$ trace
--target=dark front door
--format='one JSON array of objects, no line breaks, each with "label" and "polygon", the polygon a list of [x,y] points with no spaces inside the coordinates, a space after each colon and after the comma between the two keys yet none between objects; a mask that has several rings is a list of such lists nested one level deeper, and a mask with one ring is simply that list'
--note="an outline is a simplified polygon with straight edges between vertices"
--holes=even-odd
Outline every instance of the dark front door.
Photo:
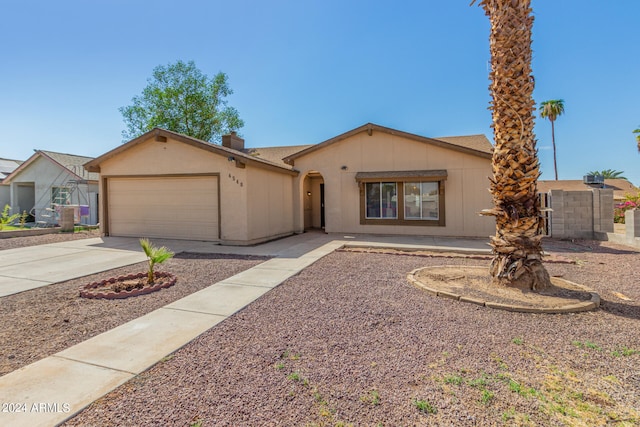
[{"label": "dark front door", "polygon": [[320,203],[321,213],[320,211],[321,219],[321,228],[324,229],[325,227],[325,192],[324,183],[323,183],[321,184],[320,185]]}]

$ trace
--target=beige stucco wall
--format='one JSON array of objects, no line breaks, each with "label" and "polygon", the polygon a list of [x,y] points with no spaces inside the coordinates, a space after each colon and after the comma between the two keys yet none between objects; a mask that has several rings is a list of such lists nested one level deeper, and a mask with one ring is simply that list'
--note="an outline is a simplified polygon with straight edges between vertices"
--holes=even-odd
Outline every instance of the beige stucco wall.
[{"label": "beige stucco wall", "polygon": [[[424,235],[485,237],[495,233],[495,223],[492,218],[477,216],[480,210],[491,207],[491,198],[487,190],[491,173],[490,159],[455,151],[381,132],[374,131],[371,136],[363,132],[295,159],[295,168],[302,173],[296,180],[294,206],[296,231],[301,232],[304,226],[304,198],[306,194],[304,176],[310,171],[321,172],[325,185],[325,228],[326,232],[401,234]],[[366,225],[360,225],[360,201],[359,188],[355,178],[356,172],[428,170],[447,169],[448,176],[445,182],[445,200],[446,226]]]},{"label": "beige stucco wall", "polygon": [[[164,142],[155,141],[154,136],[149,139],[128,149],[101,163],[101,176],[164,175],[209,174],[215,173],[219,174],[220,191],[220,239],[221,243],[244,244],[267,239],[293,232],[293,226],[291,206],[293,176],[265,170],[249,164],[244,168],[237,167],[235,161],[229,161],[227,157],[169,138]],[[104,214],[104,208],[101,197],[101,213]],[[105,185],[102,178],[100,185]],[[106,194],[102,188],[101,193]]]},{"label": "beige stucco wall", "polygon": [[253,241],[269,236],[281,236],[293,233],[293,212],[292,208],[293,190],[293,176],[258,168],[249,168],[247,172],[247,186],[248,240]]}]

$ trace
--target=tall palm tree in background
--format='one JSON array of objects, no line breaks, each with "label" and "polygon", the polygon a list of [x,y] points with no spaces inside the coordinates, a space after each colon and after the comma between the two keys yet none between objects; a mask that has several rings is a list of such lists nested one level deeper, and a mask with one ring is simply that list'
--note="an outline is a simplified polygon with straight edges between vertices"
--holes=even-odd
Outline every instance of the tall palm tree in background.
[{"label": "tall palm tree in background", "polygon": [[640,153],[640,128],[638,128],[633,131],[636,135],[636,137],[638,150]]},{"label": "tall palm tree in background", "polygon": [[554,164],[555,180],[558,180],[557,164],[556,157],[556,147],[555,140],[554,123],[557,117],[564,113],[564,102],[561,98],[557,100],[551,100],[545,101],[540,104],[540,114],[542,118],[548,118],[551,123],[552,131],[552,140],[553,152]]},{"label": "tall palm tree in background", "polygon": [[494,256],[490,268],[494,284],[539,291],[550,286],[550,278],[542,263],[542,231],[543,225],[539,200],[537,194],[537,183],[540,173],[533,130],[535,103],[533,99],[534,81],[531,71],[531,38],[533,18],[529,0],[481,0],[479,4],[489,18],[491,26],[490,37],[491,66],[490,77],[491,106],[495,144],[492,160],[493,176],[490,180],[490,188],[495,208],[483,210],[480,214],[496,216],[496,235],[490,238]]}]

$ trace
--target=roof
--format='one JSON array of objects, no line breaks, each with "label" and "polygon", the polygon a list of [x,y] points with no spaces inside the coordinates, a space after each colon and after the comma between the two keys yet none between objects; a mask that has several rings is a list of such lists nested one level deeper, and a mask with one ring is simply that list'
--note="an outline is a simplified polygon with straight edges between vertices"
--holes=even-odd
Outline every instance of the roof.
[{"label": "roof", "polygon": [[22,161],[0,158],[0,182],[1,182],[16,169],[23,163]]},{"label": "roof", "polygon": [[100,172],[100,164],[109,159],[137,145],[146,141],[153,136],[158,139],[167,138],[171,138],[187,144],[228,158],[242,164],[249,164],[280,172],[296,175],[299,173],[293,170],[291,166],[285,164],[281,161],[277,162],[246,153],[247,150],[241,151],[204,141],[185,135],[171,131],[159,128],[155,128],[150,131],[84,164],[85,169],[91,172]]},{"label": "roof", "polygon": [[539,180],[537,184],[538,192],[546,193],[552,190],[577,191],[582,191],[594,189],[609,188],[614,190],[614,200],[622,200],[628,194],[637,194],[640,190],[627,180],[618,178],[616,179],[605,179],[603,184],[585,184],[583,180]]},{"label": "roof", "polygon": [[366,132],[370,135],[374,132],[381,132],[437,146],[486,158],[491,158],[493,151],[493,147],[485,135],[454,136],[450,137],[431,138],[413,134],[370,123],[364,125],[330,139],[292,154],[284,158],[284,161],[289,164],[293,164],[295,159],[343,140],[362,132]]},{"label": "roof", "polygon": [[7,176],[4,182],[10,181],[22,171],[28,167],[39,158],[44,158],[52,162],[65,169],[70,173],[78,180],[98,181],[99,175],[95,173],[90,173],[85,170],[83,164],[93,159],[91,157],[81,156],[70,154],[41,150],[34,150],[35,152],[30,158],[23,162],[13,171]]},{"label": "roof", "polygon": [[276,163],[280,164],[284,167],[291,168],[291,166],[285,163],[283,159],[289,156],[312,146],[313,145],[298,145],[294,146],[265,147],[254,148],[250,148],[243,150],[246,154]]},{"label": "roof", "polygon": [[493,151],[493,146],[484,134],[476,134],[475,135],[461,136],[437,137],[433,139],[446,142],[461,147],[467,148],[492,155]]},{"label": "roof", "polygon": [[47,156],[81,178],[87,180],[99,180],[99,174],[86,171],[84,164],[92,160],[92,157],[81,156],[77,155],[53,152],[49,151],[39,150],[39,152]]}]

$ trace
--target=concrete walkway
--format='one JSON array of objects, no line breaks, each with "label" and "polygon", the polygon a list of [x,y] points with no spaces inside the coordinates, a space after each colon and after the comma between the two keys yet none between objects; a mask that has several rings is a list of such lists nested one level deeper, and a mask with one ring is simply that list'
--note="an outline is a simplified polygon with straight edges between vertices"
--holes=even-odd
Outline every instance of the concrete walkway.
[{"label": "concrete walkway", "polygon": [[[274,258],[150,313],[32,364],[0,377],[0,403],[13,406],[0,407],[0,425],[23,426],[54,426],[69,418],[100,397],[139,374],[284,281],[326,255],[343,246],[390,247],[418,250],[458,251],[472,253],[489,253],[487,241],[474,239],[356,235],[350,236],[319,233],[306,233],[252,247],[229,247],[200,242],[154,240],[154,244],[165,245],[177,252],[181,251],[270,256]],[[116,238],[97,238],[0,252],[0,291],[5,295],[138,262],[145,259],[136,239]]]}]

